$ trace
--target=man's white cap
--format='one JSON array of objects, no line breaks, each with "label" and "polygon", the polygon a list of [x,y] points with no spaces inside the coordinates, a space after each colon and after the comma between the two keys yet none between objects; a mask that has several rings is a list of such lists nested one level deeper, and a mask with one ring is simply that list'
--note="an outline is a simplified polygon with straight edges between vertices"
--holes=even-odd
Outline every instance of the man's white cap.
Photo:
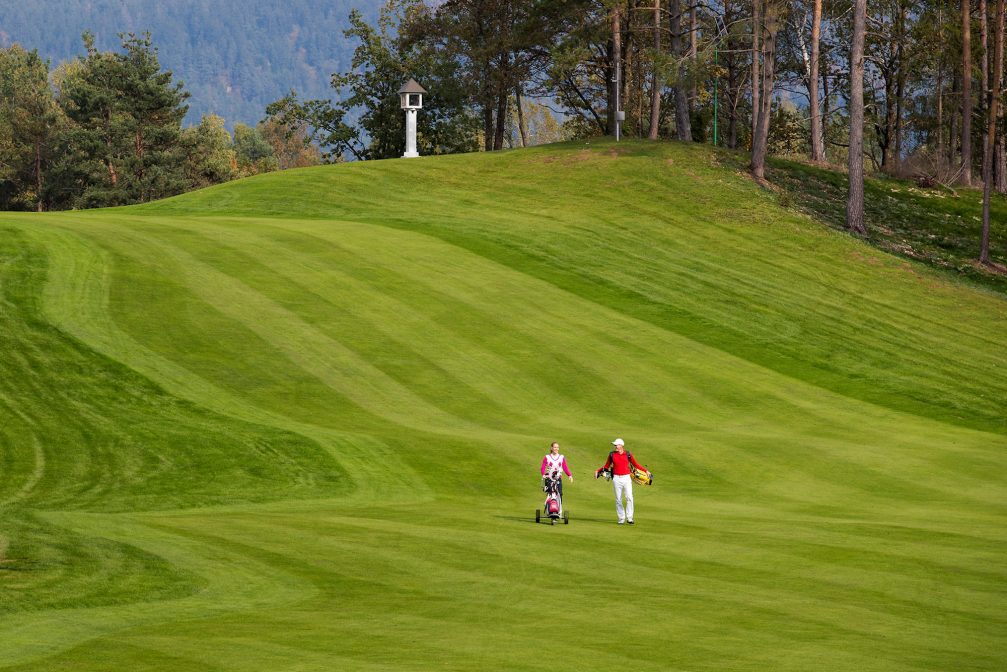
[{"label": "man's white cap", "polygon": [[624,441],[620,438],[616,438],[612,443],[612,445],[617,446],[624,446]]}]

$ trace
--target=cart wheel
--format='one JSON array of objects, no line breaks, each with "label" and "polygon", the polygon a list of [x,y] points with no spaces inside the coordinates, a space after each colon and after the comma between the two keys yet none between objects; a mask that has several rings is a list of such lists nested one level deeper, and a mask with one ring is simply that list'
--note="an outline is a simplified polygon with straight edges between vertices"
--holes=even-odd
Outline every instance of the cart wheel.
[{"label": "cart wheel", "polygon": [[550,525],[555,525],[555,518],[550,518]]},{"label": "cart wheel", "polygon": [[563,518],[564,524],[569,524],[569,517],[567,512],[564,512]]},{"label": "cart wheel", "polygon": [[537,509],[536,508],[535,515],[535,522],[538,523],[540,522],[541,512]]}]

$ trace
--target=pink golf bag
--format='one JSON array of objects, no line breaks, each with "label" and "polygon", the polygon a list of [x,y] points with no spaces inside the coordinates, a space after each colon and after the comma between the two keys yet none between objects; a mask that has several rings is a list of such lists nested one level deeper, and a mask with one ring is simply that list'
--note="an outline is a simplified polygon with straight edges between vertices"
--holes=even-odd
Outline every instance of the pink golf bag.
[{"label": "pink golf bag", "polygon": [[543,482],[543,489],[547,495],[542,509],[537,509],[535,515],[536,522],[540,522],[543,511],[550,524],[555,524],[557,520],[562,521],[564,525],[569,523],[569,518],[562,504],[562,496],[561,473],[554,471],[546,477]]}]

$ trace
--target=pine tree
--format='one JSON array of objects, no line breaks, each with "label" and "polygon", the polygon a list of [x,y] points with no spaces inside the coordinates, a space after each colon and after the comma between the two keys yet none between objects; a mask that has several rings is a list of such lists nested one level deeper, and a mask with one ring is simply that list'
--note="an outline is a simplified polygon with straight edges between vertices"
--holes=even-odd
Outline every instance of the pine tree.
[{"label": "pine tree", "polygon": [[78,206],[96,207],[149,201],[179,193],[186,188],[184,152],[181,140],[181,122],[188,109],[184,102],[188,97],[181,83],[174,82],[171,71],[162,71],[148,33],[138,37],[133,34],[121,35],[123,52],[97,52],[92,35],[84,33],[87,54],[80,69],[64,82],[61,100],[69,118],[76,122],[73,141],[83,154],[83,163],[80,167],[88,185],[78,200]]},{"label": "pine tree", "polygon": [[56,103],[48,79],[48,64],[41,59],[36,51],[28,52],[16,44],[7,49],[0,50],[0,209],[30,209],[41,211],[47,208],[47,172],[66,121]]}]

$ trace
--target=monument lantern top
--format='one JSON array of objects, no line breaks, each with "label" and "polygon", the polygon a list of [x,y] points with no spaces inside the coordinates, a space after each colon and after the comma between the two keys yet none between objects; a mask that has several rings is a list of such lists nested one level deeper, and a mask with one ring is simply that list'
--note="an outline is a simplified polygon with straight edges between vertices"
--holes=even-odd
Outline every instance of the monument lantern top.
[{"label": "monument lantern top", "polygon": [[422,96],[428,92],[412,78],[400,88],[399,93],[401,100],[401,105],[402,109],[418,109],[422,108]]}]

